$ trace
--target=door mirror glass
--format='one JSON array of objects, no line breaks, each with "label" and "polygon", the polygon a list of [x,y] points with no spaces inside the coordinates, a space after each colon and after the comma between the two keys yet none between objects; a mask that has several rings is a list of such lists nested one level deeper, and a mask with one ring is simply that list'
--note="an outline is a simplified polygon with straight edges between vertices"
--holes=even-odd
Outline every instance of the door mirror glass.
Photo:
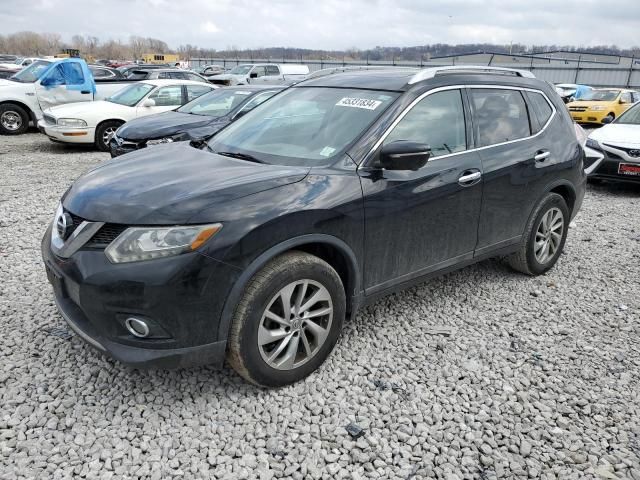
[{"label": "door mirror glass", "polygon": [[143,107],[154,107],[156,104],[155,100],[150,98],[148,98],[144,100],[142,104]]},{"label": "door mirror glass", "polygon": [[427,162],[431,155],[431,148],[427,145],[423,143],[400,140],[385,144],[380,151],[380,165],[387,170],[410,170],[415,171],[421,169]]}]

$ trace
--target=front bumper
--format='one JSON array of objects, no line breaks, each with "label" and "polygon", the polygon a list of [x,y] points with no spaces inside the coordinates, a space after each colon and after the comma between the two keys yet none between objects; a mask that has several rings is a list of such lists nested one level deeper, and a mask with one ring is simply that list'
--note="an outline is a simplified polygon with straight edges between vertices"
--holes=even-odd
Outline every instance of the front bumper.
[{"label": "front bumper", "polygon": [[131,152],[144,148],[146,148],[146,141],[142,140],[138,142],[131,141],[115,136],[111,138],[109,145],[110,149],[110,154],[112,158]]},{"label": "front bumper", "polygon": [[76,128],[72,127],[63,127],[55,125],[50,125],[43,120],[39,120],[37,125],[40,132],[48,136],[52,140],[59,142],[85,144],[90,144],[95,142],[95,127],[89,127]]},{"label": "front bumper", "polygon": [[[620,155],[606,150],[594,150],[600,155],[597,157],[593,156],[587,157],[591,162],[585,170],[589,179],[598,179],[636,183],[640,183],[640,159],[634,158],[624,158],[624,153],[620,152]],[[621,173],[621,164],[625,165],[625,173]]]},{"label": "front bumper", "polygon": [[602,124],[605,117],[607,117],[608,113],[606,110],[602,111],[595,111],[587,110],[583,112],[570,111],[570,115],[575,122],[585,124]]},{"label": "front bumper", "polygon": [[[240,272],[234,268],[198,253],[186,254],[168,258],[124,264],[111,264],[104,254],[104,250],[87,248],[79,250],[67,260],[52,254],[50,243],[50,228],[42,240],[41,251],[59,311],[71,328],[85,341],[98,350],[123,363],[140,368],[172,368],[209,364],[219,367],[224,363],[226,339],[217,338],[219,321],[225,300]],[[129,333],[125,327],[124,320],[131,316],[144,319],[151,327],[151,335],[147,338],[138,338]]]}]

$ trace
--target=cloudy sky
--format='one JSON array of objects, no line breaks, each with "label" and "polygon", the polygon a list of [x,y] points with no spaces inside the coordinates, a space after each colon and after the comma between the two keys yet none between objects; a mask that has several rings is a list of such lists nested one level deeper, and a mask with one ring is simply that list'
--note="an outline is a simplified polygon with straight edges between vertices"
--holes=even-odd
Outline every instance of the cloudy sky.
[{"label": "cloudy sky", "polygon": [[23,30],[60,33],[66,41],[75,33],[97,36],[103,40],[110,38],[126,40],[130,35],[149,36],[161,39],[173,47],[188,43],[207,48],[224,49],[231,45],[243,48],[278,46],[325,49],[368,48],[377,46],[411,46],[435,43],[499,43],[597,45],[603,44],[630,47],[640,44],[640,0],[324,0],[0,0],[0,33],[11,33]]}]

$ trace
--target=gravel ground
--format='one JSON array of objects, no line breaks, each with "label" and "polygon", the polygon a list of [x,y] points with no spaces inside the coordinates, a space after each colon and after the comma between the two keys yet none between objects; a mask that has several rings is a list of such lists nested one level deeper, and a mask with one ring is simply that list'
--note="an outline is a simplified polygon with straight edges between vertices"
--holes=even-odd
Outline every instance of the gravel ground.
[{"label": "gravel ground", "polygon": [[[0,310],[3,330],[0,339],[0,478],[262,478],[401,478],[559,478],[640,478],[640,220],[640,186],[590,185],[582,211],[571,228],[563,257],[549,274],[533,279],[515,273],[498,261],[487,261],[389,297],[364,310],[346,327],[342,338],[326,365],[304,382],[271,392],[248,385],[228,368],[218,371],[205,367],[191,370],[138,372],[102,357],[69,332],[56,312],[39,253],[40,238],[68,184],[87,169],[107,158],[106,154],[55,145],[36,133],[14,138],[0,137],[0,275]],[[352,423],[364,429],[364,435],[353,439],[344,427]]]}]

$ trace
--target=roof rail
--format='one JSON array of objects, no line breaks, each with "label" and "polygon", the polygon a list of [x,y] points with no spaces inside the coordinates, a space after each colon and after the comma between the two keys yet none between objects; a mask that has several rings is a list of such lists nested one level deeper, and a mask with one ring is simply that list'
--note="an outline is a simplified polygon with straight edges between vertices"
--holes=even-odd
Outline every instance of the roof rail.
[{"label": "roof rail", "polygon": [[336,73],[364,70],[394,70],[398,71],[405,70],[418,71],[418,69],[414,67],[407,67],[384,65],[364,65],[360,66],[348,66],[332,67],[319,70],[312,72],[303,79],[306,80],[320,77]]},{"label": "roof rail", "polygon": [[424,69],[415,74],[407,83],[412,84],[425,80],[433,78],[438,75],[450,73],[483,73],[492,74],[492,73],[505,75],[509,74],[526,78],[536,78],[532,72],[524,70],[514,69],[501,67],[469,65],[461,66],[451,66],[433,67]]}]

